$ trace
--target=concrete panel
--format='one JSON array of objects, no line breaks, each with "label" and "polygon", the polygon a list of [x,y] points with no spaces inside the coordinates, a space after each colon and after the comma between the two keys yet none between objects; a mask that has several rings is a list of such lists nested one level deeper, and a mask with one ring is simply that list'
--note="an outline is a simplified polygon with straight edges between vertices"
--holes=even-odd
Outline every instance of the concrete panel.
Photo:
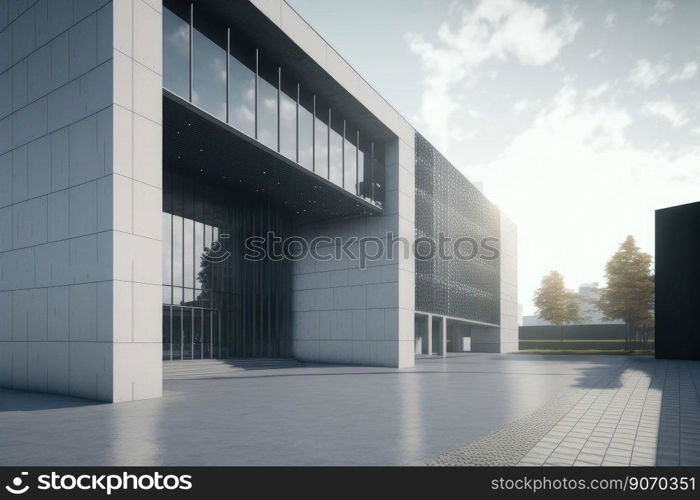
[{"label": "concrete panel", "polygon": [[51,176],[52,190],[55,191],[68,188],[70,184],[70,147],[69,128],[64,128],[50,135],[51,151]]},{"label": "concrete panel", "polygon": [[72,342],[79,341],[97,341],[97,283],[87,283],[70,286],[70,339]]},{"label": "concrete panel", "polygon": [[4,118],[10,113],[12,112],[12,91],[10,73],[8,70],[0,74],[0,118]]},{"label": "concrete panel", "polygon": [[158,124],[162,124],[162,99],[153,98],[162,92],[162,78],[160,74],[155,72],[151,69],[137,62],[133,64],[133,86],[141,90],[133,96],[133,111],[138,114]]},{"label": "concrete panel", "polygon": [[69,190],[64,190],[52,193],[48,197],[48,241],[50,242],[65,239],[69,237],[69,225],[70,213]]},{"label": "concrete panel", "polygon": [[162,309],[158,307],[161,302],[162,296],[162,286],[149,284],[133,283],[133,342],[138,343],[143,343],[147,342],[160,343],[162,339]]},{"label": "concrete panel", "polygon": [[134,0],[133,5],[133,59],[158,74],[162,74],[162,15],[151,6],[140,0]]},{"label": "concrete panel", "polygon": [[68,341],[70,338],[70,287],[66,286],[62,287],[57,287],[49,288],[47,294],[47,319],[48,325],[47,332],[48,340],[53,341]]},{"label": "concrete panel", "polygon": [[28,200],[17,204],[12,207],[13,211],[13,244],[16,249],[46,243],[48,235],[47,216],[47,197],[41,197]]},{"label": "concrete panel", "polygon": [[40,0],[35,8],[36,22],[36,44],[38,47],[43,45],[61,33],[65,31],[71,26],[73,19],[73,0]]},{"label": "concrete panel", "polygon": [[26,200],[28,196],[28,153],[26,145],[12,151],[11,155],[12,169],[12,203],[18,203]]},{"label": "concrete panel", "polygon": [[117,402],[162,397],[162,346],[160,342],[155,343],[120,343],[110,344],[114,349],[114,393],[111,401]]},{"label": "concrete panel", "polygon": [[109,343],[89,342],[69,342],[70,353],[69,374],[69,393],[74,396],[105,401],[111,401],[113,392],[112,382],[113,352],[113,344]]},{"label": "concrete panel", "polygon": [[28,93],[27,70],[27,60],[25,59],[12,66],[10,70],[10,76],[12,84],[12,109],[17,110],[28,104]]},{"label": "concrete panel", "polygon": [[45,195],[51,192],[51,144],[49,135],[32,142],[28,146],[28,196],[29,198]]},{"label": "concrete panel", "polygon": [[7,207],[0,210],[0,252],[4,252],[13,249],[12,238],[13,233],[12,228],[12,215],[13,207]]},{"label": "concrete panel", "polygon": [[73,187],[69,191],[70,214],[69,225],[71,238],[92,234],[97,232],[97,182],[93,181]]},{"label": "concrete panel", "polygon": [[70,63],[70,78],[74,79],[82,75],[93,68],[97,65],[97,14],[92,14],[75,25],[69,31]]},{"label": "concrete panel", "polygon": [[[140,181],[155,187],[161,187],[162,183],[162,129],[160,125],[138,115],[134,115],[133,120],[133,178]],[[163,100],[158,98],[159,103]],[[151,94],[150,99],[154,100]]]},{"label": "concrete panel", "polygon": [[12,141],[13,147],[17,147],[45,135],[47,131],[47,98],[41,98],[18,110],[12,116]]}]

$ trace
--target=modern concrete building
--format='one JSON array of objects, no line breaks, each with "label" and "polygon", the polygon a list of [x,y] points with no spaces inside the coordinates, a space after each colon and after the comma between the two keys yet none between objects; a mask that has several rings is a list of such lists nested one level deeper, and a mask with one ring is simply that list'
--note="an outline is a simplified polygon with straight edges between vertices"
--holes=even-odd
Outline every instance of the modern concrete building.
[{"label": "modern concrete building", "polygon": [[[516,227],[347,64],[291,7],[281,0],[224,1],[96,0],[1,0],[0,5],[0,386],[57,393],[115,402],[161,396],[163,362],[222,357],[292,357],[301,360],[397,367],[412,366],[416,352],[427,354],[466,349],[499,352],[517,350]],[[335,251],[353,237],[413,248],[416,238],[437,238],[439,233],[473,242],[480,255],[470,259],[418,261],[413,251],[383,252],[362,265],[352,255]],[[331,260],[307,253],[284,259],[247,259],[250,237],[270,234],[321,243],[316,248]],[[353,239],[347,249],[358,251],[361,242]]]}]

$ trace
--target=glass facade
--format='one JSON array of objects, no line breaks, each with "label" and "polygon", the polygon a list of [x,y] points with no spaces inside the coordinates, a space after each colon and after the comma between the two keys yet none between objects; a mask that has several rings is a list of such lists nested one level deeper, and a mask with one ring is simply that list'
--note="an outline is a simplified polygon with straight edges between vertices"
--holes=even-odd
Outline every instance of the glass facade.
[{"label": "glass facade", "polygon": [[163,359],[197,359],[217,357],[286,357],[290,355],[291,321],[290,295],[280,291],[291,289],[291,261],[274,262],[269,260],[257,262],[244,259],[244,243],[247,237],[264,235],[270,230],[281,236],[289,234],[291,222],[263,199],[211,185],[171,170],[165,164],[163,194]]},{"label": "glass facade", "polygon": [[227,26],[189,3],[181,0],[165,0],[163,18],[164,88],[188,101],[283,156],[352,193],[380,206],[383,201],[384,164],[381,144],[349,125],[344,116],[334,112],[333,101],[325,101],[322,96],[306,91],[303,75],[298,77],[286,72],[284,66],[243,38],[234,26]]}]

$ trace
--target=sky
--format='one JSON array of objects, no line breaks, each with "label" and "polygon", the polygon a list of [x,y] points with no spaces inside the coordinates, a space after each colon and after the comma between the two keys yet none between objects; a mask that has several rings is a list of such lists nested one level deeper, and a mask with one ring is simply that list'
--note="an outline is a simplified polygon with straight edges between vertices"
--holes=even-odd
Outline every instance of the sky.
[{"label": "sky", "polygon": [[484,193],[518,225],[519,300],[526,315],[535,313],[532,299],[543,275],[554,268],[563,274],[569,289],[591,281],[605,285],[604,265],[629,233],[635,237],[642,250],[654,254],[654,209],[700,200],[700,0],[587,0],[573,1],[551,0],[353,0],[287,0],[360,74],[472,181],[484,182]]}]

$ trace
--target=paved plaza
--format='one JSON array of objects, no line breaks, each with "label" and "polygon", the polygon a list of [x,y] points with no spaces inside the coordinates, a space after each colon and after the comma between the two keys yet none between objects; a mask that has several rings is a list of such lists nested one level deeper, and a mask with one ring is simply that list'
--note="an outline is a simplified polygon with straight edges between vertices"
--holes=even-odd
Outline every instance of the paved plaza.
[{"label": "paved plaza", "polygon": [[464,354],[441,358],[418,359],[415,368],[401,370],[351,366],[303,365],[292,362],[193,362],[167,365],[164,398],[111,405],[52,395],[0,390],[0,465],[422,465],[700,465],[700,362],[659,361],[647,356],[523,355]]}]

